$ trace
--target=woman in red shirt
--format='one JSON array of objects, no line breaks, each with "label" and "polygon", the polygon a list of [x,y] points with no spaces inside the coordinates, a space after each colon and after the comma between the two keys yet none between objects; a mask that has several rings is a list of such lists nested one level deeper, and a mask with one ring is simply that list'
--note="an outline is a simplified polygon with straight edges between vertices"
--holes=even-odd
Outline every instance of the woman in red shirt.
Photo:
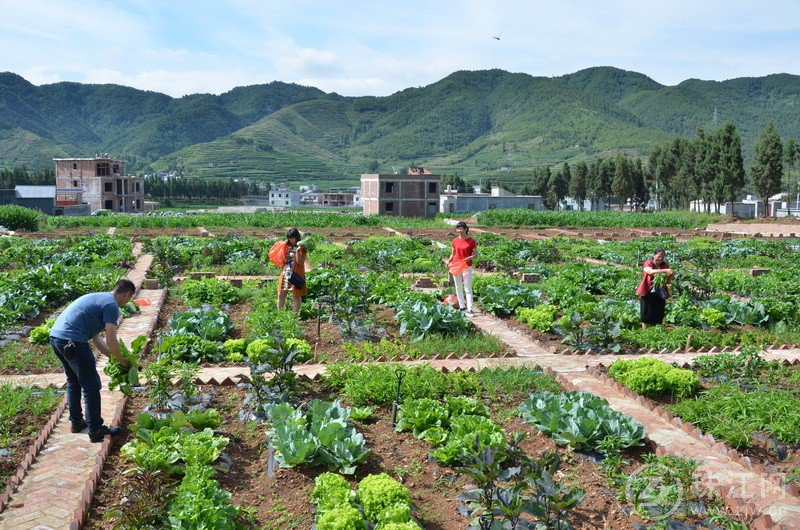
[{"label": "woman in red shirt", "polygon": [[[664,320],[666,300],[669,296],[669,285],[675,273],[664,260],[666,252],[662,249],[656,249],[651,260],[646,260],[643,265],[642,274],[642,279],[636,291],[640,297],[640,311],[642,327],[646,328],[651,325],[662,324]],[[656,274],[663,274],[668,275],[662,293],[653,284],[653,279]]]},{"label": "woman in red shirt", "polygon": [[453,275],[456,287],[456,292],[460,310],[466,310],[467,316],[474,317],[473,306],[472,277],[473,273],[472,268],[473,261],[477,255],[477,246],[475,240],[468,236],[469,229],[467,225],[464,221],[460,221],[456,226],[456,231],[459,235],[451,242],[452,252],[446,263],[448,267],[455,266],[460,269],[465,265],[464,270]]}]

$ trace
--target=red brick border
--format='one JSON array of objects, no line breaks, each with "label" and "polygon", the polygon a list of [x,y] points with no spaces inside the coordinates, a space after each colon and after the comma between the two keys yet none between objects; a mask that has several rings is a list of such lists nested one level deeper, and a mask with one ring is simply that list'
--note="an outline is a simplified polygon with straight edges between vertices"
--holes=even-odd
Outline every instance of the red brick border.
[{"label": "red brick border", "polygon": [[18,468],[16,473],[9,479],[5,491],[0,497],[0,514],[4,511],[11,497],[16,491],[25,476],[33,462],[39,454],[46,441],[49,437],[67,407],[67,396],[65,395],[45,425],[40,431],[36,438],[27,451],[23,460]]},{"label": "red brick border", "polygon": [[[79,529],[84,523],[91,507],[92,500],[98,483],[102,474],[103,468],[111,449],[112,439],[107,435],[102,443],[99,453],[95,460],[95,464],[84,489],[79,506],[74,510],[72,520],[70,524],[70,529]],[[121,424],[124,414],[125,407],[127,403],[127,397],[123,396],[118,403],[116,411],[110,425],[117,425]]]}]

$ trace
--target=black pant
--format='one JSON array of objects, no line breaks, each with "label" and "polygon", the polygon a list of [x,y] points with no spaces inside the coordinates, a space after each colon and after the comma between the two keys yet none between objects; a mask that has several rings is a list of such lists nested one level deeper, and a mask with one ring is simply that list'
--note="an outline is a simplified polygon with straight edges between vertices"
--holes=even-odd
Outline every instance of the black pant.
[{"label": "black pant", "polygon": [[88,342],[76,342],[53,337],[51,341],[51,346],[64,367],[67,379],[67,391],[70,419],[73,424],[83,423],[84,417],[81,405],[81,392],[85,403],[86,413],[86,421],[90,432],[100,431],[104,421],[101,415],[101,402],[100,397],[101,381],[96,368],[96,361]]},{"label": "black pant", "polygon": [[646,296],[640,298],[640,314],[642,323],[651,325],[658,324],[662,324],[664,319],[666,301],[657,294],[650,291]]}]

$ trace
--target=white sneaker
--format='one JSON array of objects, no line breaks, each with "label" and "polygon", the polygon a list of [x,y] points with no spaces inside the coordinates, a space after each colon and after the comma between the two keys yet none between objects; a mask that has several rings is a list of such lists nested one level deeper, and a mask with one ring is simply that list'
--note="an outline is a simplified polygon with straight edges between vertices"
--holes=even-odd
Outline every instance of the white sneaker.
[{"label": "white sneaker", "polygon": [[465,313],[466,316],[469,317],[474,317],[475,315],[474,311],[472,310],[467,310]]}]

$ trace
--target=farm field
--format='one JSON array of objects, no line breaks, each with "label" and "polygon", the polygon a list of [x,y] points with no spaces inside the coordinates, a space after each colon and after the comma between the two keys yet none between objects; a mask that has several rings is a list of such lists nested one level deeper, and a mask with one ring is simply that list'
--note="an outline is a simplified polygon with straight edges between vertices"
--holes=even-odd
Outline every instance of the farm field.
[{"label": "farm field", "polygon": [[[2,378],[8,390],[38,399],[4,398],[21,405],[0,416],[6,498],[0,497],[0,528],[13,528],[24,516],[45,461],[82,435],[58,434],[67,421],[65,412],[40,444],[33,442],[61,400],[59,366],[47,345],[47,320],[61,307],[84,292],[106,290],[125,273],[143,286],[120,325],[120,336],[140,370],[132,376],[102,357],[104,398],[114,402],[124,432],[96,449],[73,507],[63,491],[64,523],[89,528],[376,528],[385,530],[487,528],[765,528],[800,524],[800,371],[800,311],[799,238],[735,237],[688,227],[547,227],[475,226],[479,251],[473,284],[479,313],[471,318],[442,301],[453,292],[443,265],[454,231],[443,220],[362,226],[300,226],[312,243],[307,289],[299,314],[277,309],[276,269],[267,252],[297,218],[213,225],[196,218],[178,226],[57,226],[0,240],[0,298],[21,302],[3,306]],[[662,247],[675,274],[664,325],[641,329],[636,291],[642,262]],[[39,294],[23,301],[19,294],[36,288]],[[22,466],[20,481],[9,479]]]}]

